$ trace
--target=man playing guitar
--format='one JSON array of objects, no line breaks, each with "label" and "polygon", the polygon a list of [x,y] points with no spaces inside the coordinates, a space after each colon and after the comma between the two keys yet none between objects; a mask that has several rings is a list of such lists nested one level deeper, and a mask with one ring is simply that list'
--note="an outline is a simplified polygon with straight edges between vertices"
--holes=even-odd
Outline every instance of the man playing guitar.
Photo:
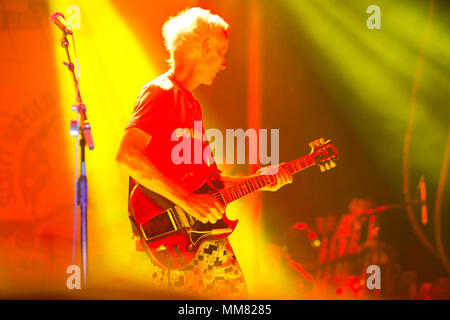
[{"label": "man playing guitar", "polygon": [[[172,158],[172,152],[176,143],[173,139],[174,132],[181,132],[192,140],[200,139],[203,146],[202,150],[209,150],[208,142],[194,135],[194,121],[201,121],[202,117],[200,105],[191,92],[201,84],[210,85],[218,72],[225,69],[225,54],[228,48],[228,24],[220,17],[200,8],[191,8],[180,13],[166,22],[162,30],[166,47],[170,55],[170,70],[144,86],[136,102],[132,116],[123,136],[116,160],[127,169],[130,176],[130,191],[136,193],[130,206],[130,216],[135,225],[135,231],[146,248],[146,243],[159,243],[154,248],[150,257],[153,273],[152,278],[159,286],[215,298],[246,298],[247,290],[243,275],[227,237],[195,242],[195,251],[191,243],[188,251],[184,245],[175,245],[169,248],[167,240],[149,241],[155,239],[160,239],[168,233],[176,240],[180,236],[179,228],[184,227],[185,233],[194,229],[192,220],[197,219],[196,228],[217,223],[224,215],[226,202],[222,199],[209,194],[195,193],[192,187],[205,178],[212,184],[217,183],[221,189],[247,181],[250,177],[229,177],[222,175],[213,162],[175,164]],[[181,217],[179,212],[173,208],[165,211],[166,216],[156,215],[154,219],[146,218],[143,204],[149,194],[182,208],[187,215]],[[271,181],[258,190],[276,191],[284,185],[292,182],[292,172],[281,165]],[[192,260],[171,257],[180,251],[192,253]],[[157,228],[166,228],[168,224],[175,229],[165,233],[159,232]],[[176,265],[186,260],[190,263]],[[151,207],[158,201],[151,201]],[[165,264],[164,253],[168,259]],[[164,208],[160,204],[155,208]],[[178,216],[178,222],[173,221]]]}]

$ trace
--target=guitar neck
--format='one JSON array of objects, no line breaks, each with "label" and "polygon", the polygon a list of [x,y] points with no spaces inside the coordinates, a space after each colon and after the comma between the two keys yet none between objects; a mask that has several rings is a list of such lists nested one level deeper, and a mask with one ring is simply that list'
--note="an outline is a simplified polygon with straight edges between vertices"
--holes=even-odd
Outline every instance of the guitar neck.
[{"label": "guitar neck", "polygon": [[[255,192],[263,188],[276,182],[276,178],[275,175],[259,175],[248,179],[240,183],[223,189],[219,191],[213,195],[223,201],[223,203],[228,204],[245,196]],[[287,163],[282,166],[282,167],[287,169],[292,175],[303,170],[315,164],[315,162],[311,155],[307,155]]]}]

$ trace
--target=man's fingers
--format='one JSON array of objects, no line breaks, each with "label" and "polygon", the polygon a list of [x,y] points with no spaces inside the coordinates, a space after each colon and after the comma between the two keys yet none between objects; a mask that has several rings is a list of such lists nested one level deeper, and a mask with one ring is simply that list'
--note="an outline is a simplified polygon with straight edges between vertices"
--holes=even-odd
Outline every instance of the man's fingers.
[{"label": "man's fingers", "polygon": [[216,207],[217,208],[212,208],[211,212],[210,210],[210,215],[214,217],[216,220],[217,218],[217,220],[222,218],[223,212],[221,209]]},{"label": "man's fingers", "polygon": [[223,203],[217,200],[216,202],[215,200],[215,207],[219,212],[220,216],[221,215],[224,213],[225,209],[225,207]]},{"label": "man's fingers", "polygon": [[293,182],[293,178],[291,174],[288,174],[287,184],[288,183],[292,183]]},{"label": "man's fingers", "polygon": [[222,218],[223,214],[225,211],[225,206],[219,201],[215,199],[211,199],[214,201],[208,201],[208,203],[205,208],[206,212],[205,211],[208,220],[210,221],[208,222],[214,223],[218,220]]},{"label": "man's fingers", "polygon": [[202,211],[198,210],[192,210],[189,212],[187,212],[191,215],[203,223],[209,222],[207,217]]},{"label": "man's fingers", "polygon": [[201,214],[201,218],[199,219],[202,223],[206,223],[212,220],[211,219],[210,217],[212,216],[207,210],[209,209],[205,208],[204,210],[205,210],[204,212],[200,212]]},{"label": "man's fingers", "polygon": [[214,199],[210,199],[213,201],[209,201],[207,207],[209,216],[214,216],[215,219],[221,219],[223,214],[225,211],[225,207],[223,203],[218,200]]},{"label": "man's fingers", "polygon": [[217,219],[213,216],[209,216],[209,222],[213,224],[217,222]]},{"label": "man's fingers", "polygon": [[208,223],[208,221],[211,223],[216,223],[218,219],[221,219],[222,215],[219,210],[215,207],[208,207],[207,210],[206,219]]},{"label": "man's fingers", "polygon": [[317,139],[309,143],[309,146],[312,148],[317,147],[324,144],[325,143],[325,139],[323,138],[319,138],[321,139]]},{"label": "man's fingers", "polygon": [[207,224],[209,220],[205,218],[200,219],[201,222],[205,224],[206,222]]},{"label": "man's fingers", "polygon": [[292,175],[285,169],[280,169],[279,174],[280,179],[279,180],[280,184],[283,185],[287,183],[292,183]]},{"label": "man's fingers", "polygon": [[285,177],[285,182],[287,183],[291,183],[292,181],[292,175],[285,169],[283,170]]},{"label": "man's fingers", "polygon": [[280,171],[279,177],[280,175],[280,179],[279,181],[281,185],[285,184],[287,181],[287,177],[285,172],[284,171]]}]

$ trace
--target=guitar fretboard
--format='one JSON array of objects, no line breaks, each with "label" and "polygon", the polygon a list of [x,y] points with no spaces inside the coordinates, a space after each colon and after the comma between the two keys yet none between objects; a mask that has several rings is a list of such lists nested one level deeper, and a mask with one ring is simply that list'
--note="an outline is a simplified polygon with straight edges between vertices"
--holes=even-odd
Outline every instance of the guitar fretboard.
[{"label": "guitar fretboard", "polygon": [[[275,175],[260,175],[251,178],[245,181],[240,183],[223,189],[217,192],[212,194],[212,196],[220,200],[225,204],[228,204],[245,196],[261,189],[276,182],[276,178]],[[312,155],[307,155],[302,157],[285,164],[282,167],[287,169],[292,175],[303,170],[315,164],[315,162]]]}]

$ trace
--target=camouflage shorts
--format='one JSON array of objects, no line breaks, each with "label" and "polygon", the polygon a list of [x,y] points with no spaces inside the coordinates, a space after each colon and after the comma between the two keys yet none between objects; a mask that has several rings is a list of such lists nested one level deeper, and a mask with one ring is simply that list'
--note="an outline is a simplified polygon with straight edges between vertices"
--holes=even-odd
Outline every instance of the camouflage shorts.
[{"label": "camouflage shorts", "polygon": [[153,280],[158,287],[177,291],[190,293],[215,299],[247,299],[247,289],[245,280],[243,274],[230,245],[228,239],[211,241],[211,240],[204,241],[200,246],[192,262],[182,270],[166,270],[161,268],[151,261],[152,273]]}]

